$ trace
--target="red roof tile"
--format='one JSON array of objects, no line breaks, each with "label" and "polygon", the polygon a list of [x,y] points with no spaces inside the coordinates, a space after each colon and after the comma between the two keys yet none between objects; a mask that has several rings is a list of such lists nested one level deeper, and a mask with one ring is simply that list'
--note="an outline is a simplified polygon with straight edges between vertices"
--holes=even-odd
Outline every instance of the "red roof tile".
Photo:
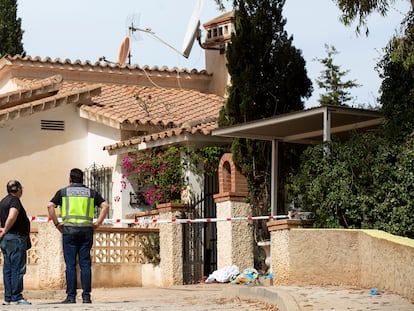
[{"label": "red roof tile", "polygon": [[179,137],[177,136],[188,134],[193,134],[209,135],[213,129],[219,128],[217,122],[212,120],[202,120],[195,124],[184,124],[182,127],[169,129],[167,130],[151,134],[131,138],[127,140],[121,141],[111,145],[105,146],[103,149],[108,151],[126,147],[130,147],[145,142],[147,143],[155,141],[166,138]]},{"label": "red roof tile", "polygon": [[83,62],[79,60],[72,61],[68,59],[63,60],[59,58],[53,60],[49,57],[43,58],[37,56],[35,57],[27,56],[23,57],[19,55],[9,56],[11,55],[6,55],[1,58],[2,62],[0,62],[0,69],[6,63],[10,62],[14,64],[20,63],[20,65],[36,67],[44,67],[48,65],[54,66],[75,67],[79,70],[89,70],[105,72],[119,72],[126,73],[132,70],[154,71],[177,74],[176,72],[194,74],[205,75],[208,73],[204,70],[191,69],[183,68],[185,69],[169,68],[166,66],[155,66],[151,67],[147,66],[131,65],[126,64],[122,65],[117,63],[105,62],[98,61],[94,62],[87,60]]},{"label": "red roof tile", "polygon": [[[0,110],[0,121],[10,117],[16,118],[22,115],[23,110],[27,114],[46,109],[60,104],[62,99],[72,102],[67,96],[82,95],[77,99],[80,106],[81,116],[94,121],[131,129],[138,131],[144,131],[149,134],[105,147],[108,151],[121,146],[126,146],[140,141],[147,142],[187,134],[209,135],[210,131],[217,127],[216,121],[224,102],[224,98],[215,94],[210,94],[197,90],[185,88],[161,87],[154,83],[149,86],[140,84],[139,79],[134,83],[120,83],[119,79],[111,83],[99,83],[99,92],[88,93],[90,96],[83,96],[85,90],[96,90],[97,86],[93,79],[73,80],[57,79],[58,75],[44,79],[13,78],[14,83],[25,87],[20,90],[0,95],[0,106],[4,100],[9,108]],[[75,62],[35,58],[17,56],[13,57],[8,56],[0,59],[0,70],[6,66],[12,66],[5,68],[21,68],[21,66],[32,68],[41,72],[47,67],[49,72],[58,72],[61,67],[72,72],[75,70],[93,72],[94,78],[98,77],[99,70],[112,73],[118,70],[117,74],[129,75],[127,71],[136,66],[91,64],[90,62],[81,63],[79,60]],[[40,90],[38,96],[50,96],[40,99],[33,97],[27,99],[23,96],[26,91]],[[17,96],[15,106],[11,107],[11,95]],[[152,70],[166,71],[179,73],[177,69],[172,70],[152,68]],[[205,71],[199,72],[193,71],[187,73],[206,76]],[[191,79],[195,76],[187,76]],[[183,70],[179,72],[187,72]]]},{"label": "red roof tile", "polygon": [[23,84],[21,89],[20,89],[2,94],[0,94],[0,108],[3,109],[18,105],[24,103],[56,94],[58,90],[62,87],[61,80],[62,82],[62,76],[56,75],[49,78]]},{"label": "red roof tile", "polygon": [[91,98],[91,97],[100,93],[100,85],[92,85],[87,87],[80,89],[70,91],[70,90],[63,91],[55,95],[21,104],[11,107],[0,110],[0,122],[11,120],[21,117],[31,115],[38,112],[43,111],[57,107],[62,105],[67,104],[79,103],[79,101],[85,101]]},{"label": "red roof tile", "polygon": [[150,124],[151,125],[159,125],[163,127],[176,127],[186,122],[202,118],[217,118],[219,112],[223,105],[224,101],[222,97],[212,94],[207,94],[196,91],[180,89],[169,89],[153,87],[130,86],[114,85],[103,85],[101,95],[93,98],[94,104],[80,106],[83,111],[99,116],[110,118],[120,123],[126,123],[140,125]]}]

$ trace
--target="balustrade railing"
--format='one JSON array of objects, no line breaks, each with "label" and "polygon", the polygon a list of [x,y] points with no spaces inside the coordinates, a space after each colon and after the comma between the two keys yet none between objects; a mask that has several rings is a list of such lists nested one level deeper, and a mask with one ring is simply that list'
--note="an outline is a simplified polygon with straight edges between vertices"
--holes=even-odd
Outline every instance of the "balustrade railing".
[{"label": "balustrade railing", "polygon": [[[150,235],[158,234],[158,228],[123,228],[101,227],[95,231],[93,246],[91,252],[92,261],[94,264],[105,263],[111,263],[115,264],[126,263],[149,263],[150,259],[147,258],[146,251],[148,249],[149,239]],[[32,247],[27,254],[27,264],[31,265],[35,265],[39,263],[38,247],[39,235],[37,230],[32,230],[30,235],[31,239]],[[3,264],[3,256],[0,256],[0,264]]]}]

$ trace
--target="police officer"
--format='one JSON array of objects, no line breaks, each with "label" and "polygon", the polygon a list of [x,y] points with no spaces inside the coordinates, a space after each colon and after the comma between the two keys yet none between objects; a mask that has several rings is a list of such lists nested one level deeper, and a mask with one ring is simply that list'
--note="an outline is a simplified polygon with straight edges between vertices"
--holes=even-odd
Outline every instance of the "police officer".
[{"label": "police officer", "polygon": [[[91,303],[92,276],[91,271],[91,258],[90,253],[93,243],[93,233],[96,228],[102,224],[109,209],[109,205],[96,190],[86,187],[83,183],[83,171],[77,168],[73,168],[70,172],[70,185],[57,191],[47,206],[49,215],[58,230],[62,232],[63,253],[66,266],[66,299],[61,303],[76,303],[77,278],[76,267],[77,257],[79,257],[80,274],[82,289],[82,297],[83,303]],[[99,206],[101,209],[99,216],[94,223],[94,212],[95,206]],[[61,209],[61,213],[62,223],[60,223],[56,214],[55,209],[59,205]]]}]

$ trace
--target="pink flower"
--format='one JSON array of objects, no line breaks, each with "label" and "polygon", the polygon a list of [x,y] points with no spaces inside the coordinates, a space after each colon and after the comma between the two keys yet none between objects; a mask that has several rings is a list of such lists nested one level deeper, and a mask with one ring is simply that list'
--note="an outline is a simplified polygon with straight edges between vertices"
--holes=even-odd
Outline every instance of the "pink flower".
[{"label": "pink flower", "polygon": [[128,170],[130,170],[131,166],[130,160],[129,157],[125,157],[122,161],[123,167]]}]

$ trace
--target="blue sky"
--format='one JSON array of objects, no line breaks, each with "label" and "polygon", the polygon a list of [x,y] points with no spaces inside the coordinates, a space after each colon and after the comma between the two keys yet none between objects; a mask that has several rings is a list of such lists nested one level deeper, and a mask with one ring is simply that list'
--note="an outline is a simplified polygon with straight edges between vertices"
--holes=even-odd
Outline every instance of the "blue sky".
[{"label": "blue sky", "polygon": [[[128,27],[133,19],[143,29],[149,27],[160,38],[176,49],[181,50],[189,21],[195,6],[195,0],[154,0],[150,1],[130,0],[111,1],[103,0],[74,0],[68,1],[36,0],[18,0],[18,16],[22,18],[22,27],[24,31],[23,42],[27,54],[33,57],[38,56],[42,58],[63,59],[97,62],[102,56],[111,61],[116,61],[120,45],[128,32]],[[317,98],[322,91],[317,88],[315,82],[324,66],[314,59],[326,57],[324,44],[334,45],[339,52],[334,61],[341,69],[350,71],[344,79],[352,79],[363,86],[352,91],[352,95],[357,98],[357,103],[375,105],[381,81],[374,67],[383,53],[383,49],[398,27],[404,15],[410,9],[409,0],[397,0],[390,12],[389,16],[385,18],[375,15],[369,18],[370,36],[356,36],[354,26],[346,27],[339,23],[340,11],[336,8],[331,0],[286,0],[284,15],[287,20],[286,30],[293,36],[295,47],[301,50],[307,64],[308,75],[314,85],[314,94],[306,103],[306,107],[318,106]],[[196,42],[188,59],[178,53],[148,34],[141,33],[137,39],[131,42],[132,63],[142,66],[162,66],[202,70],[205,65],[203,52]],[[200,17],[201,25],[221,14],[213,0],[204,0]]]}]

